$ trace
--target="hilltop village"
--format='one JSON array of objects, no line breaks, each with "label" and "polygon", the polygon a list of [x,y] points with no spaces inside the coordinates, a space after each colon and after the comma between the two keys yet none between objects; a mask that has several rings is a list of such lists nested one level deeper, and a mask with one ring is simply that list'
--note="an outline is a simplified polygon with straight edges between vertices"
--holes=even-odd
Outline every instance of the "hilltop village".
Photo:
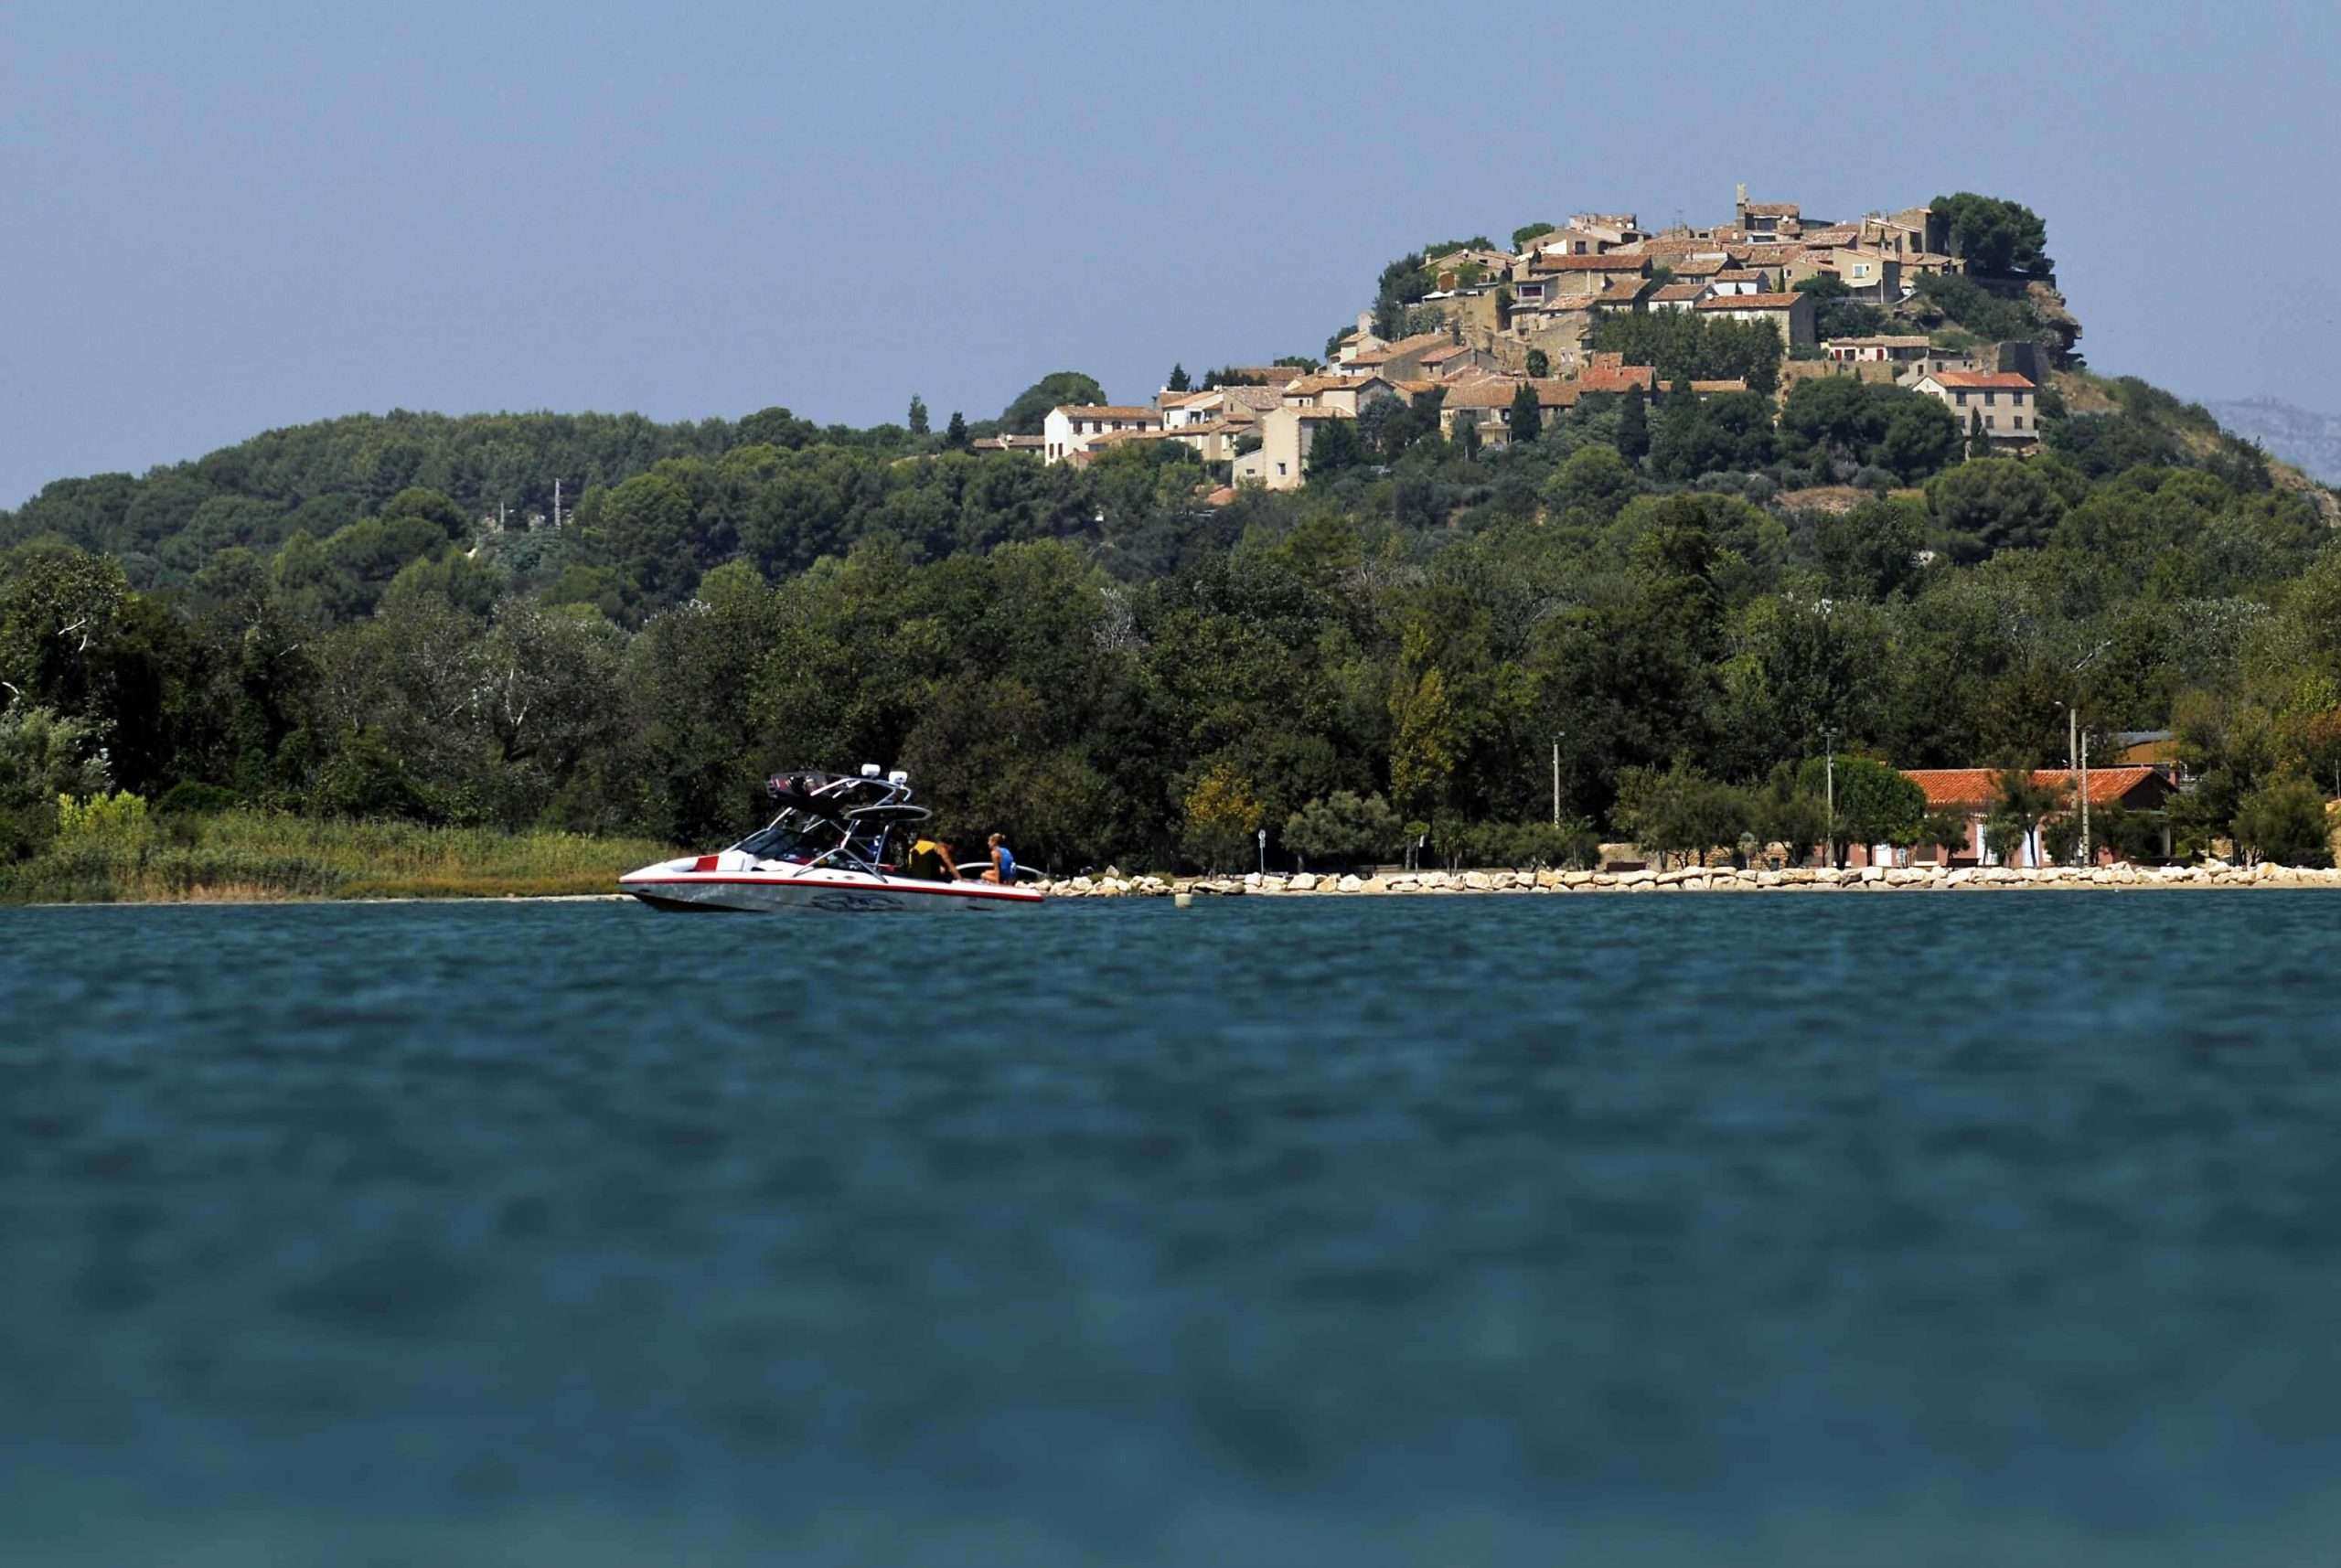
[{"label": "hilltop village", "polygon": [[[1972,450],[2022,455],[2039,442],[2038,389],[2078,335],[2042,258],[1997,235],[1990,269],[1973,258],[1956,203],[1983,203],[1972,197],[1841,221],[1808,217],[1796,202],[1753,201],[1740,187],[1728,222],[1650,231],[1633,213],[1585,213],[1518,230],[1509,251],[1477,239],[1428,248],[1385,272],[1383,297],[1329,344],[1327,357],[1225,368],[1190,387],[1179,374],[1148,405],[1065,404],[1052,409],[1039,435],[997,435],[977,444],[1076,464],[1123,443],[1177,441],[1225,471],[1220,503],[1247,483],[1279,491],[1302,485],[1324,430],[1406,411],[1474,449],[1501,447],[1525,432],[1529,409],[1541,422],[1589,399],[1710,398],[1757,391],[1782,403],[1798,381],[1823,375],[1888,382],[1940,400]],[[1991,341],[1957,322],[1940,302],[1981,296],[1996,304],[2013,298],[2047,333]],[[1726,338],[1732,325],[1741,374],[1661,378],[1662,347]],[[1602,348],[1618,316],[1688,318],[1633,335],[1634,347]]]},{"label": "hilltop village", "polygon": [[[2085,368],[2036,212],[1972,192],[1837,222],[1741,193],[1713,226],[1652,229],[1616,210],[1423,244],[1387,263],[1317,350],[1169,375],[1146,400],[1119,403],[1085,373],[1048,371],[989,419],[828,427],[781,408],[663,426],[631,415],[358,415],[269,432],[185,464],[56,481],[0,523],[0,752],[45,759],[0,805],[0,899],[107,896],[155,885],[157,846],[212,813],[237,844],[283,846],[290,816],[641,835],[670,846],[734,832],[779,758],[886,758],[950,807],[963,842],[1008,826],[1036,867],[1601,866],[1649,860],[2023,869],[2229,858],[2325,866],[2341,763],[2341,559],[2335,497],[2162,389]],[[189,849],[166,883],[342,886],[330,865]]]}]

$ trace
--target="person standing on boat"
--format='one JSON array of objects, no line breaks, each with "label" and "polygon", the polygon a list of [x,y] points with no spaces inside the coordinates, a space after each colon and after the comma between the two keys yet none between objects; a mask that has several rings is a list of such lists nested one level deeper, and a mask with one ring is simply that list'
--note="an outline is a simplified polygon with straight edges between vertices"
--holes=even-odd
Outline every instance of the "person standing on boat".
[{"label": "person standing on boat", "polygon": [[989,836],[988,846],[993,866],[981,873],[981,880],[989,883],[1013,884],[1016,864],[1012,852],[1005,843],[1003,835],[996,832]]},{"label": "person standing on boat", "polygon": [[905,869],[910,875],[925,880],[950,881],[958,880],[960,874],[949,845],[938,839],[920,836],[914,842]]}]

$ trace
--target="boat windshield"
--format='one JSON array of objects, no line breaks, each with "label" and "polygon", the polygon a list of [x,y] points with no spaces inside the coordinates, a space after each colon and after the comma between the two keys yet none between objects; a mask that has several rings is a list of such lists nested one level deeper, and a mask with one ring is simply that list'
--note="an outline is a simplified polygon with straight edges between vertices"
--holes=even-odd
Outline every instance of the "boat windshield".
[{"label": "boat windshield", "polygon": [[748,836],[734,847],[739,850],[759,859],[785,859],[792,857],[807,858],[819,850],[809,843],[804,824],[785,817]]}]

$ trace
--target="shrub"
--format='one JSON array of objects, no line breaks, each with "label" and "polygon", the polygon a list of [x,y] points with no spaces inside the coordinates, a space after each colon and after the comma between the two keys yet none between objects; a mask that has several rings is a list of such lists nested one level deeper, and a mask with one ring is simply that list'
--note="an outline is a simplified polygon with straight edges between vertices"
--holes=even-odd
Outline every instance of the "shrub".
[{"label": "shrub", "polygon": [[2293,866],[2331,866],[2330,830],[2323,797],[2314,785],[2295,774],[2273,778],[2243,796],[2234,820],[2234,838],[2251,859]]},{"label": "shrub", "polygon": [[134,795],[123,791],[109,796],[102,793],[80,799],[61,794],[58,798],[57,836],[59,849],[99,848],[115,852],[134,851],[144,844],[148,831],[147,802]]}]

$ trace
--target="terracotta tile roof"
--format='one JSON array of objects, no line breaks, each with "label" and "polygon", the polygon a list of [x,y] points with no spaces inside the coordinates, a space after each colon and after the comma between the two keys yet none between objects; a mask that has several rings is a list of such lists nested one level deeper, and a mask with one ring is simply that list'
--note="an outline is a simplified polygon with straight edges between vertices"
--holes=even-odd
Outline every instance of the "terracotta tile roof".
[{"label": "terracotta tile roof", "polygon": [[1801,244],[1807,248],[1826,248],[1854,244],[1857,241],[1860,232],[1858,226],[1833,226],[1825,228],[1805,229],[1799,236]]},{"label": "terracotta tile roof", "polygon": [[1930,339],[1924,335],[1895,336],[1890,335],[1836,338],[1825,340],[1824,347],[1876,347],[1880,348],[1923,348],[1931,347]]},{"label": "terracotta tile roof", "polygon": [[1428,352],[1422,356],[1419,362],[1426,366],[1443,364],[1457,357],[1469,354],[1472,351],[1469,346],[1460,344],[1450,344],[1444,347]]},{"label": "terracotta tile roof", "polygon": [[1747,202],[1743,208],[1748,216],[1796,217],[1801,215],[1801,205],[1796,203],[1758,202]]},{"label": "terracotta tile roof", "polygon": [[2005,372],[1972,372],[1944,370],[1932,373],[1934,379],[1946,388],[1961,389],[2004,389],[2028,391],[2035,389],[2033,381],[2020,374]]},{"label": "terracotta tile roof", "polygon": [[1614,255],[1539,255],[1530,264],[1531,272],[1629,272],[1644,271],[1650,262],[1647,256],[1638,254]]},{"label": "terracotta tile roof", "polygon": [[1284,411],[1299,421],[1310,421],[1332,420],[1352,420],[1356,418],[1355,414],[1345,409],[1320,407],[1296,407]]},{"label": "terracotta tile roof", "polygon": [[1646,391],[1655,389],[1655,369],[1646,366],[1622,367],[1597,366],[1578,373],[1574,384],[1579,392],[1602,392],[1621,393],[1638,387]]},{"label": "terracotta tile roof", "polygon": [[[1987,805],[1997,797],[1993,782],[2000,771],[1988,768],[1901,770],[1924,791],[1929,807]],[[2145,781],[2161,777],[2155,769],[2144,766],[2115,766],[2090,769],[2088,797],[2092,806],[2121,800]],[[2070,794],[2074,776],[2065,769],[2034,769],[2030,775],[2033,784]]]},{"label": "terracotta tile roof", "polygon": [[1724,310],[1732,309],[1783,310],[1790,308],[1806,296],[1791,293],[1761,293],[1716,296],[1699,301],[1694,308]]},{"label": "terracotta tile roof", "polygon": [[1689,384],[1694,394],[1708,395],[1747,392],[1749,389],[1745,379],[1727,379],[1694,380]]},{"label": "terracotta tile roof", "polygon": [[1411,397],[1418,396],[1437,389],[1444,384],[1437,379],[1402,379],[1392,383]]},{"label": "terracotta tile roof", "polygon": [[1432,332],[1414,336],[1354,356],[1349,362],[1353,365],[1378,365],[1392,357],[1420,352],[1450,343],[1444,332]]},{"label": "terracotta tile roof", "polygon": [[1714,281],[1718,283],[1732,282],[1762,282],[1770,276],[1769,271],[1747,268],[1726,268],[1714,273]]},{"label": "terracotta tile roof", "polygon": [[1671,271],[1678,277],[1711,277],[1729,267],[1729,258],[1721,256],[1687,257],[1671,265]]},{"label": "terracotta tile roof", "polygon": [[1654,292],[1650,297],[1654,302],[1694,301],[1705,292],[1705,284],[1696,282],[1666,284]]},{"label": "terracotta tile roof", "polygon": [[1074,420],[1120,419],[1153,420],[1159,417],[1157,410],[1149,407],[1106,405],[1062,405],[1053,411],[1061,412]]},{"label": "terracotta tile roof", "polygon": [[1641,253],[1653,257],[1689,257],[1719,254],[1723,248],[1718,242],[1708,239],[1662,237],[1643,240],[1635,249]]},{"label": "terracotta tile roof", "polygon": [[1297,379],[1281,389],[1281,396],[1285,398],[1317,395],[1329,390],[1358,389],[1376,381],[1389,384],[1386,379],[1377,375],[1351,376],[1330,373],[1320,373]]},{"label": "terracotta tile roof", "polygon": [[1230,410],[1239,407],[1262,411],[1279,406],[1283,394],[1283,387],[1239,386],[1220,388],[1226,397]]},{"label": "terracotta tile roof", "polygon": [[1509,409],[1522,385],[1534,388],[1540,408],[1566,408],[1575,405],[1581,388],[1556,378],[1530,379],[1509,377],[1490,377],[1456,386],[1448,391],[1443,407],[1449,409]]},{"label": "terracotta tile roof", "polygon": [[1641,285],[1636,283],[1620,281],[1610,284],[1592,297],[1595,303],[1606,305],[1630,305],[1641,298]]}]

